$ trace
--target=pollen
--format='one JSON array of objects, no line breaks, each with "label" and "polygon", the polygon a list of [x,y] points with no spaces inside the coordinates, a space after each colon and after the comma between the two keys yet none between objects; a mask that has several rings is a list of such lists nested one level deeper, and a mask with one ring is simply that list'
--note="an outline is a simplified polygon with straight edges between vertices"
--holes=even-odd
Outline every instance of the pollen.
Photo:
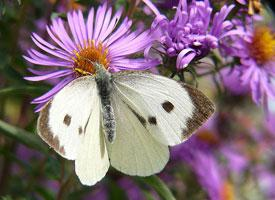
[{"label": "pollen", "polygon": [[80,46],[78,46],[78,50],[74,51],[75,56],[73,57],[72,58],[74,62],[74,70],[77,74],[78,76],[82,76],[95,74],[95,68],[92,63],[98,63],[102,65],[103,65],[107,70],[109,66],[108,53],[108,49],[104,47],[102,43],[100,41],[97,45],[94,40],[91,40],[87,42],[85,40],[84,44],[84,48]]},{"label": "pollen", "polygon": [[255,29],[254,34],[252,40],[252,42],[249,47],[250,51],[250,55],[256,60],[258,64],[264,64],[270,61],[271,61],[275,60],[275,35],[271,30],[270,28],[266,27],[259,27]]}]

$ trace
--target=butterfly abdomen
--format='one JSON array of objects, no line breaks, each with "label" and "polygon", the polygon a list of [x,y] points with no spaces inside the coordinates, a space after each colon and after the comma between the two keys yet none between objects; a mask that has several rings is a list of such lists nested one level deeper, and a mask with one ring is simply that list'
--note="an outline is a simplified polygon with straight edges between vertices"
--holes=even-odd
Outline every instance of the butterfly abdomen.
[{"label": "butterfly abdomen", "polygon": [[114,113],[113,109],[111,105],[106,105],[102,107],[103,119],[103,124],[106,136],[107,136],[108,141],[112,143],[114,141],[115,137],[115,132],[116,126]]},{"label": "butterfly abdomen", "polygon": [[111,143],[114,141],[115,137],[116,126],[115,119],[114,111],[110,101],[112,89],[111,79],[111,75],[107,71],[99,67],[98,65],[97,70],[97,74],[95,80],[97,84],[98,92],[101,100],[102,112],[103,125],[106,136],[109,142]]}]

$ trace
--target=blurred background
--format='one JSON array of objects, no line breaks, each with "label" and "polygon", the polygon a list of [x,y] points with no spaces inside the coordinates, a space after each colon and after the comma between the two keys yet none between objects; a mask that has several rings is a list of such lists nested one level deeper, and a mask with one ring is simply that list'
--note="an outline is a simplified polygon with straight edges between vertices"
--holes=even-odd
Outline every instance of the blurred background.
[{"label": "blurred background", "polygon": [[[35,82],[28,82],[22,77],[30,74],[27,70],[31,65],[24,60],[22,55],[26,54],[27,49],[35,46],[30,38],[32,31],[47,40],[46,25],[51,23],[51,19],[58,16],[65,19],[66,13],[72,9],[82,9],[86,15],[91,6],[97,7],[102,1],[88,0],[0,0],[0,7],[0,200],[25,199],[104,199],[178,199],[199,200],[203,199],[220,200],[232,200],[236,199],[253,200],[275,199],[275,113],[275,102],[269,102],[271,114],[267,117],[262,108],[253,103],[247,90],[237,91],[234,73],[223,72],[204,76],[197,79],[199,89],[215,102],[216,111],[213,117],[188,141],[171,149],[171,158],[168,164],[162,172],[156,176],[145,178],[131,177],[123,174],[111,168],[104,179],[91,188],[81,185],[74,172],[74,163],[62,158],[47,146],[36,134],[36,122],[38,114],[34,112],[34,105],[30,104],[31,100],[47,91],[52,87],[51,83]],[[135,24],[139,26],[141,18],[144,26],[150,27],[153,18],[148,10],[140,0],[113,0],[108,2],[116,9],[124,6],[124,15],[132,18]],[[272,1],[264,1],[262,7],[262,15],[269,24],[273,24]],[[173,13],[173,6],[177,6],[177,1],[154,1],[162,12]],[[212,1],[215,9],[219,9],[222,5],[231,3],[236,4],[238,9],[246,9],[250,1],[245,1],[243,5],[233,1]]]}]

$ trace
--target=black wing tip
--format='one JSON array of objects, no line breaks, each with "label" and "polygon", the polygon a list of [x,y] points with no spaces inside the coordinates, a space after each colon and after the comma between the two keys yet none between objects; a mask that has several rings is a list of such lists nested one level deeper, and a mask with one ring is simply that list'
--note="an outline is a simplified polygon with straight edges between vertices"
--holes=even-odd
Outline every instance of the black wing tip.
[{"label": "black wing tip", "polygon": [[60,143],[58,136],[54,136],[49,126],[49,112],[51,105],[51,101],[49,101],[43,108],[40,112],[37,123],[37,128],[38,134],[43,140],[44,141],[58,153],[63,156],[65,155],[65,151],[64,146],[61,146]]},{"label": "black wing tip", "polygon": [[181,85],[185,88],[189,95],[192,101],[195,108],[195,111],[193,112],[193,116],[188,119],[187,122],[187,128],[183,130],[183,137],[186,138],[190,137],[194,131],[198,129],[203,123],[207,121],[212,114],[213,114],[215,110],[215,106],[208,97],[205,96],[202,92],[195,88],[191,86],[186,84]]}]

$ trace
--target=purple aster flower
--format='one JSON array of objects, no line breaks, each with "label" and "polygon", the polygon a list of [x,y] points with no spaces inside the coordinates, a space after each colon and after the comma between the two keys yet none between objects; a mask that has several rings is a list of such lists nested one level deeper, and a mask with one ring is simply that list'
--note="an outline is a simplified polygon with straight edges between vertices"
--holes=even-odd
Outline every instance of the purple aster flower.
[{"label": "purple aster flower", "polygon": [[28,69],[36,76],[32,77],[25,77],[26,80],[33,81],[38,81],[56,79],[60,81],[47,93],[33,100],[31,103],[38,104],[37,111],[56,93],[67,84],[77,77],[89,74],[93,74],[95,70],[92,64],[87,59],[102,64],[111,72],[122,70],[144,70],[153,67],[159,63],[157,60],[150,60],[143,58],[128,58],[133,54],[141,52],[152,43],[150,31],[129,31],[133,22],[126,17],[117,28],[117,26],[122,14],[121,9],[112,16],[112,8],[108,8],[106,2],[96,10],[92,7],[85,22],[81,11],[74,11],[67,14],[68,23],[64,23],[63,19],[57,18],[53,19],[52,24],[46,28],[52,42],[46,41],[34,32],[31,38],[40,50],[28,49],[28,56],[23,56],[26,60],[36,65],[47,66],[47,68],[42,70]]},{"label": "purple aster flower", "polygon": [[275,192],[274,188],[275,180],[275,175],[272,171],[268,169],[264,166],[261,165],[256,167],[254,174],[256,174],[256,178],[258,179],[258,184],[261,190],[264,194],[267,200],[273,200],[275,197]]},{"label": "purple aster flower", "polygon": [[275,121],[275,114],[273,114],[275,113],[271,114],[265,123],[265,127],[266,127],[270,135],[275,139],[275,125],[274,127]]},{"label": "purple aster flower", "polygon": [[242,86],[248,86],[251,92],[253,101],[257,104],[263,104],[267,110],[267,103],[270,98],[275,99],[275,87],[271,80],[275,75],[275,37],[273,33],[270,28],[266,27],[254,27],[252,20],[245,28],[242,24],[237,27],[246,33],[241,37],[235,36],[231,36],[231,47],[226,50],[227,55],[232,56],[238,57],[240,60],[240,65],[234,67],[240,71],[240,78]]},{"label": "purple aster flower", "polygon": [[228,20],[226,18],[234,6],[223,6],[219,12],[216,13],[212,19],[212,9],[208,0],[198,1],[193,0],[189,5],[186,0],[180,0],[173,19],[169,20],[166,16],[162,15],[150,0],[143,0],[151,9],[155,13],[156,17],[152,25],[152,29],[155,30],[155,34],[156,40],[161,44],[158,50],[167,55],[168,57],[176,59],[176,65],[177,69],[185,68],[191,61],[199,59],[206,56],[210,51],[210,50],[218,48],[219,44],[224,37],[234,34],[239,34],[239,30],[234,30],[232,23]]},{"label": "purple aster flower", "polygon": [[229,172],[234,172],[238,174],[242,174],[245,169],[247,168],[249,163],[248,158],[244,157],[246,156],[244,155],[235,149],[234,150],[234,146],[232,147],[229,145],[224,145],[220,150],[224,157],[225,157],[227,161],[227,165],[226,167],[231,171]]},{"label": "purple aster flower", "polygon": [[97,200],[105,200],[109,199],[108,196],[108,190],[106,186],[102,184],[98,185],[97,184],[96,188],[93,188],[90,193],[83,198],[85,200],[92,200],[90,199]]},{"label": "purple aster flower", "polygon": [[243,95],[248,93],[249,91],[249,87],[246,85],[242,85],[241,83],[240,74],[241,76],[241,71],[237,68],[232,69],[228,67],[220,71],[220,72],[222,76],[222,80],[225,87],[225,88],[233,94],[236,95]]},{"label": "purple aster flower", "polygon": [[219,200],[230,199],[229,197],[234,195],[233,187],[227,179],[225,172],[218,162],[213,151],[208,147],[210,146],[203,143],[205,142],[200,141],[197,137],[193,137],[187,141],[183,144],[177,146],[173,148],[171,154],[173,155],[172,159],[179,159],[189,165],[191,169],[197,177],[198,181],[207,193],[210,200]]},{"label": "purple aster flower", "polygon": [[165,9],[169,9],[177,5],[178,5],[179,0],[160,0],[157,4],[158,7],[161,8]]},{"label": "purple aster flower", "polygon": [[125,177],[121,178],[118,182],[119,186],[124,190],[128,198],[128,199],[135,200],[141,200],[145,199],[141,190],[133,181],[134,180],[132,180],[127,177]]}]

